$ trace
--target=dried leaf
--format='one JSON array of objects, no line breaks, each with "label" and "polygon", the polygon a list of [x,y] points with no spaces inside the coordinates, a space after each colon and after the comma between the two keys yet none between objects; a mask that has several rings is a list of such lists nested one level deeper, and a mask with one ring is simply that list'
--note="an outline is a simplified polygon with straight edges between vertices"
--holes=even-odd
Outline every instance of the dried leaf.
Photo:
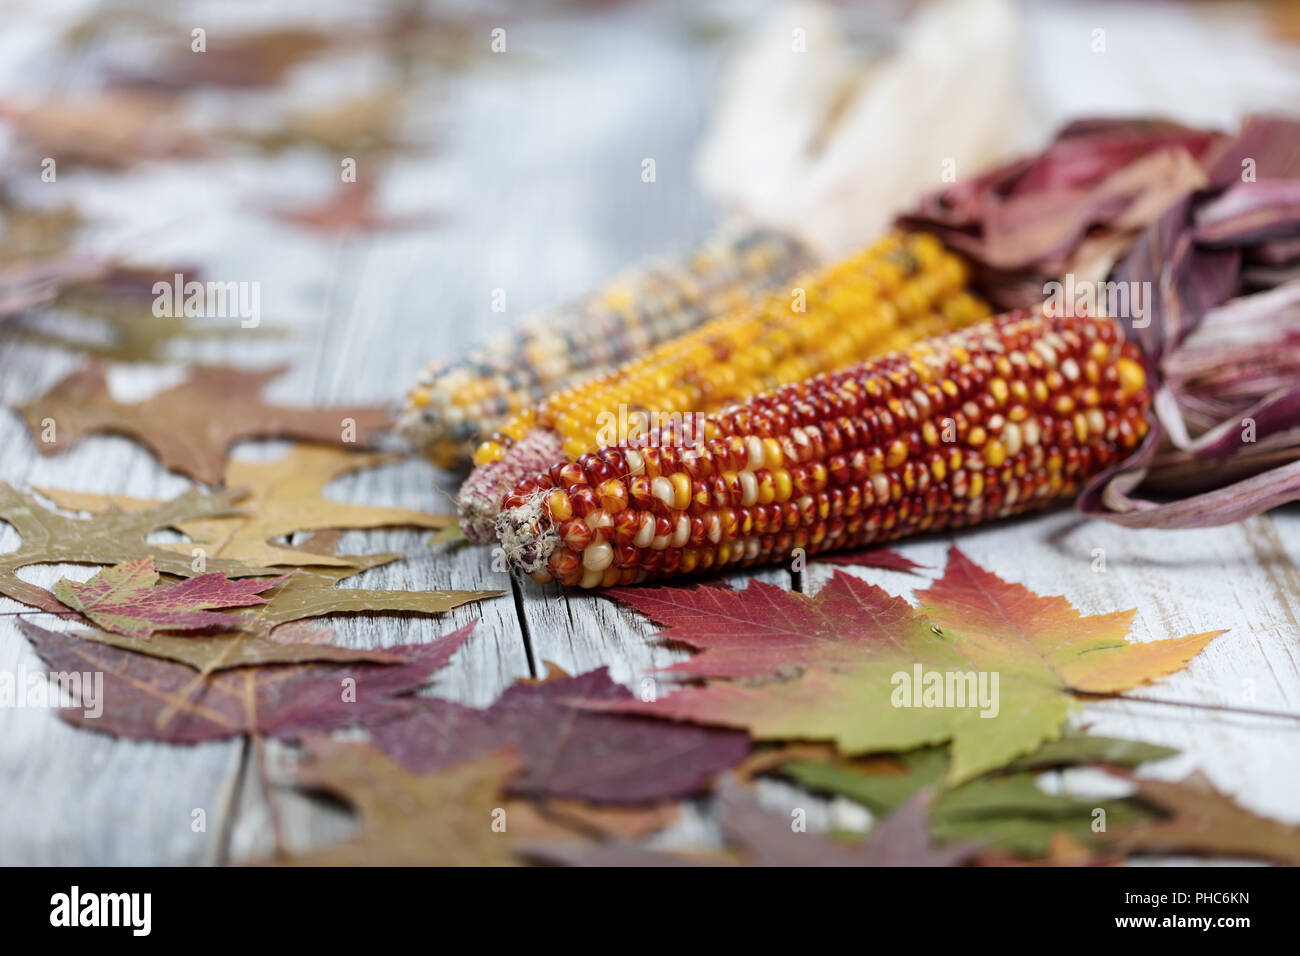
[{"label": "dried leaf", "polygon": [[262,150],[273,151],[306,145],[319,148],[332,156],[377,157],[405,151],[414,145],[403,140],[395,131],[400,126],[405,103],[400,91],[385,90],[289,114],[280,118],[273,128],[265,131],[248,131],[244,135]]},{"label": "dried leaf", "polygon": [[682,814],[682,803],[664,802],[642,806],[593,805],[579,800],[537,800],[513,797],[503,803],[512,834],[517,838],[546,841],[582,839],[639,840],[664,829],[676,822]]},{"label": "dried leaf", "polygon": [[[267,404],[259,395],[263,387],[286,370],[284,366],[255,371],[224,366],[196,367],[186,381],[139,403],[119,403],[110,394],[104,368],[94,363],[65,377],[48,391],[18,408],[42,454],[51,454],[70,447],[89,434],[109,432],[130,436],[148,446],[166,467],[213,486],[220,483],[228,448],[237,441],[255,438],[293,438],[330,444],[366,444],[389,423],[388,413],[379,407],[347,406],[315,409],[293,408]],[[45,419],[53,419],[56,428],[50,441],[42,441]]]},{"label": "dried leaf", "polygon": [[911,560],[893,550],[885,548],[873,548],[868,550],[827,555],[823,560],[839,565],[867,567],[898,571],[904,573],[915,573],[928,567]]},{"label": "dried leaf", "polygon": [[592,848],[566,844],[527,844],[524,851],[531,857],[554,863],[581,866],[689,866],[704,862],[715,864],[737,862],[763,867],[803,867],[952,866],[970,859],[982,850],[979,843],[965,842],[939,847],[932,841],[926,815],[928,793],[922,792],[883,821],[875,825],[865,840],[851,843],[792,828],[790,818],[764,810],[747,790],[725,778],[716,789],[720,824],[726,839],[741,851],[741,860],[735,861],[675,853],[669,854],[626,843],[614,843]]},{"label": "dried leaf", "polygon": [[[1105,809],[1108,824],[1121,825],[1148,816],[1134,801],[1089,799],[1046,793],[1036,785],[1034,769],[1091,764],[1130,766],[1171,756],[1175,751],[1138,742],[1070,733],[1005,767],[1006,776],[978,778],[949,790],[939,790],[929,809],[935,834],[944,840],[972,838],[1020,856],[1041,857],[1049,852],[1053,839],[1066,834],[1076,841],[1096,848],[1106,836],[1092,831],[1095,809]],[[797,760],[785,765],[781,771],[808,789],[840,795],[866,806],[874,814],[887,814],[925,789],[940,788],[950,760],[945,748],[925,748],[898,755],[888,766],[859,759]]]},{"label": "dried leaf", "polygon": [[973,261],[977,286],[1004,309],[1041,303],[1043,281],[1069,272],[1099,281],[1141,230],[1172,203],[1207,183],[1208,174],[1202,163],[1211,161],[1225,140],[1220,133],[1149,119],[1085,119],[1068,124],[1042,153],[1008,163],[923,198],[915,211],[898,219],[904,227],[931,231]]},{"label": "dried leaf", "polygon": [[551,681],[571,678],[572,676],[557,664],[549,659],[543,659],[542,664],[545,676],[539,677],[517,678],[517,683],[526,684],[542,684]]},{"label": "dried leaf", "polygon": [[219,572],[204,574],[177,582],[160,585],[152,556],[146,556],[102,570],[82,584],[63,577],[54,587],[54,593],[63,604],[80,612],[104,630],[146,640],[156,631],[188,631],[237,627],[230,616],[210,609],[226,609],[266,603],[260,592],[283,582],[285,578],[232,580]]},{"label": "dried leaf", "polygon": [[199,637],[158,634],[148,640],[95,630],[73,632],[77,638],[99,642],[120,649],[178,662],[205,673],[237,668],[315,662],[360,662],[397,664],[402,662],[402,658],[388,651],[356,649],[318,642],[293,643],[285,641],[283,628],[273,639],[246,634],[220,634]]},{"label": "dried leaf", "polygon": [[504,591],[440,590],[407,590],[339,588],[337,582],[356,573],[352,568],[340,569],[299,569],[267,597],[267,603],[250,612],[236,615],[243,626],[264,634],[286,623],[344,613],[397,613],[438,614],[470,602],[500,596]]},{"label": "dried leaf", "polygon": [[[248,554],[255,565],[296,565],[336,564],[329,568],[302,568],[267,593],[265,605],[224,622],[264,636],[290,622],[342,613],[403,613],[438,614],[469,602],[499,596],[503,591],[437,590],[407,590],[339,588],[337,583],[367,569],[394,561],[401,555],[389,553],[335,556],[338,531],[319,531],[296,549],[266,544],[265,536],[290,533],[291,529],[249,516],[180,522],[175,528],[190,536],[191,541],[159,545],[190,556],[196,546],[220,558],[232,553]],[[298,494],[309,495],[311,468],[331,460],[349,465],[364,464],[358,459],[381,458],[299,446],[278,462],[267,464],[233,462],[227,476],[255,479],[254,508],[266,503],[257,501],[259,494],[269,491],[268,500],[284,499],[286,508],[309,524],[308,507],[316,501],[325,507],[319,515],[348,525],[349,520],[378,519],[380,523],[408,524],[439,517],[401,510],[346,506],[326,499],[294,498]],[[101,513],[112,507],[133,513],[158,506],[152,501],[123,497],[39,488],[40,492],[64,508]],[[295,462],[303,466],[300,472],[285,468]],[[275,484],[276,476],[287,478],[285,485]]]},{"label": "dried leaf", "polygon": [[1177,783],[1151,779],[1136,780],[1135,797],[1161,813],[1164,817],[1112,832],[1112,838],[1124,849],[1160,853],[1190,853],[1266,860],[1289,865],[1300,865],[1300,826],[1256,815],[1216,789],[1207,777],[1198,772]]},{"label": "dried leaf", "polygon": [[[1154,406],[1158,420],[1141,451],[1094,479],[1077,502],[1081,512],[1131,527],[1192,528],[1225,525],[1300,498],[1300,432],[1294,427],[1300,402],[1300,316],[1294,287],[1283,286],[1223,304],[1246,284],[1250,263],[1262,261],[1282,267],[1263,283],[1287,281],[1300,258],[1300,121],[1275,117],[1255,117],[1215,156],[1207,188],[1173,205],[1141,235],[1129,254],[1114,271],[1112,280],[1151,288],[1151,302],[1141,316],[1121,315],[1131,337],[1141,345],[1156,387]],[[1244,168],[1252,171],[1251,181],[1242,182]],[[1163,502],[1149,500],[1151,495],[1174,499]]]},{"label": "dried leaf", "polygon": [[[160,318],[153,314],[150,300],[118,293],[110,284],[116,280],[112,274],[107,274],[99,281],[82,281],[63,286],[51,304],[53,310],[70,312],[76,315],[74,328],[69,331],[67,317],[59,314],[57,323],[49,314],[40,315],[40,321],[11,327],[12,336],[39,345],[71,351],[103,361],[134,362],[156,362],[171,357],[175,345],[217,340],[247,339],[250,331],[239,326],[237,319],[222,323],[212,319],[195,319],[184,316]],[[258,325],[256,334],[260,339],[285,337],[289,329],[263,322]]]},{"label": "dried leaf", "polygon": [[290,224],[324,233],[355,231],[378,232],[406,229],[436,222],[438,217],[429,211],[394,215],[382,214],[376,206],[373,181],[366,179],[339,185],[330,198],[318,204],[296,207],[270,206],[267,211],[274,218]]},{"label": "dried leaf", "polygon": [[517,764],[509,753],[496,753],[434,773],[418,774],[405,770],[368,744],[316,738],[308,741],[309,759],[296,779],[301,786],[333,795],[351,805],[360,817],[360,833],[345,843],[288,859],[287,864],[306,866],[503,866],[516,864],[509,814],[501,795]]},{"label": "dried leaf", "polygon": [[471,633],[472,624],[430,643],[395,646],[386,650],[400,659],[398,664],[322,662],[240,669],[199,676],[188,666],[51,631],[21,620],[18,625],[53,672],[103,672],[103,713],[95,717],[76,707],[61,709],[60,716],[70,724],[116,736],[189,744],[253,734],[292,740],[309,731],[328,730],[376,722],[408,705],[408,696],[428,682],[433,673],[446,665]]},{"label": "dried leaf", "polygon": [[[247,490],[239,515],[178,522],[172,527],[192,539],[188,542],[160,545],[188,554],[197,546],[211,557],[233,559],[255,567],[296,566],[323,566],[349,569],[349,573],[394,559],[396,555],[335,555],[332,547],[293,547],[271,543],[272,539],[303,531],[408,527],[435,529],[454,524],[453,517],[403,509],[349,504],[324,497],[325,488],[332,480],[357,471],[402,460],[399,455],[350,452],[312,445],[294,445],[281,458],[266,462],[230,460],[225,468],[225,486]],[[37,488],[60,507],[100,513],[112,506],[131,513],[158,506],[152,501],[128,497]]]},{"label": "dried leaf", "polygon": [[37,263],[26,263],[0,268],[0,318],[13,316],[53,302],[65,284],[97,277],[107,268],[103,261],[85,255],[69,254]]},{"label": "dried leaf", "polygon": [[458,523],[452,523],[440,531],[427,542],[430,547],[445,543],[454,545],[466,543],[466,539],[463,531]]},{"label": "dried leaf", "polygon": [[48,99],[22,106],[0,105],[0,120],[6,119],[13,125],[15,140],[29,156],[54,158],[60,166],[84,165],[118,170],[138,161],[200,156],[208,150],[208,141],[186,123],[176,106],[156,97],[137,93],[118,92],[62,99]]},{"label": "dried leaf", "polygon": [[736,859],[718,854],[686,851],[666,852],[623,840],[617,840],[604,843],[547,841],[531,839],[522,842],[518,849],[520,855],[537,862],[557,866],[613,868],[654,868],[708,866],[732,866],[737,864]]},{"label": "dried leaf", "polygon": [[705,788],[712,776],[738,763],[748,752],[748,739],[744,733],[671,724],[642,718],[588,713],[568,705],[571,699],[621,701],[633,699],[629,690],[611,680],[606,667],[574,677],[562,677],[539,683],[515,683],[490,708],[479,710],[441,699],[421,698],[399,718],[370,728],[375,744],[405,768],[421,772],[452,765],[507,746],[519,751],[522,769],[510,788],[512,793],[573,798],[612,803],[642,803],[694,794]]},{"label": "dried leaf", "polygon": [[668,670],[728,680],[681,690],[653,702],[592,702],[588,708],[743,728],[760,740],[831,740],[847,755],[905,749],[951,741],[950,785],[1000,767],[1058,737],[1078,693],[1116,693],[1180,669],[1221,631],[1141,644],[1125,641],[1133,611],[1083,617],[1061,597],[1042,597],[979,568],[954,546],[944,576],[920,594],[921,609],[840,571],[814,599],[753,580],[743,593],[715,589],[618,589],[613,595],[669,627],[663,635],[704,652]]},{"label": "dried leaf", "polygon": [[18,265],[40,263],[62,256],[68,249],[77,231],[82,224],[82,218],[74,205],[67,203],[54,206],[30,206],[19,202],[0,192],[0,271]]},{"label": "dried leaf", "polygon": [[[780,743],[759,743],[754,746],[745,760],[732,769],[731,776],[739,782],[748,785],[761,776],[778,772],[787,765],[800,762],[829,763],[850,760],[840,756],[833,745],[828,743],[784,742]],[[885,767],[884,772],[903,773],[902,767],[892,757],[882,755],[878,756],[853,758],[854,763]]]},{"label": "dried leaf", "polygon": [[290,70],[338,45],[338,41],[327,33],[298,27],[284,27],[276,29],[239,33],[211,30],[206,33],[204,51],[187,50],[145,67],[118,67],[109,71],[110,81],[118,87],[146,88],[169,93],[181,92],[203,86],[250,88],[272,86],[282,81]]},{"label": "dried leaf", "polygon": [[[159,571],[181,577],[193,576],[192,559],[187,552],[185,557],[145,540],[153,532],[186,523],[236,513],[240,492],[228,491],[206,494],[193,490],[168,502],[148,503],[131,514],[112,507],[89,519],[69,517],[47,509],[32,494],[22,493],[5,483],[0,483],[0,519],[13,527],[23,542],[17,550],[0,554],[0,593],[24,604],[50,611],[62,612],[67,609],[45,589],[19,579],[16,570],[36,564],[89,564],[114,565],[150,555]],[[207,570],[218,571],[232,577],[246,577],[266,573],[261,569],[232,560],[217,558],[208,562]]]},{"label": "dried leaf", "polygon": [[[499,596],[503,591],[432,590],[403,590],[338,588],[337,583],[357,573],[357,568],[301,569],[268,596],[268,603],[245,616],[246,626],[266,635],[300,620],[341,613],[403,613],[436,614],[473,601]],[[339,535],[338,530],[316,531],[298,549],[305,554],[330,556],[335,554]],[[354,558],[362,568],[376,567],[395,559],[397,555],[381,554]]]},{"label": "dried leaf", "polygon": [[727,838],[742,845],[757,866],[951,866],[969,859],[980,851],[980,844],[973,842],[953,843],[943,847],[937,847],[931,837],[927,816],[929,793],[922,791],[872,828],[866,840],[855,846],[846,846],[817,835],[792,830],[789,819],[764,811],[749,792],[725,780],[719,788],[720,823]]},{"label": "dried leaf", "polygon": [[58,43],[69,52],[85,56],[100,44],[125,36],[135,38],[143,36],[161,39],[176,35],[179,28],[175,21],[163,11],[151,8],[121,7],[91,7],[83,14],[75,15],[61,31]]}]

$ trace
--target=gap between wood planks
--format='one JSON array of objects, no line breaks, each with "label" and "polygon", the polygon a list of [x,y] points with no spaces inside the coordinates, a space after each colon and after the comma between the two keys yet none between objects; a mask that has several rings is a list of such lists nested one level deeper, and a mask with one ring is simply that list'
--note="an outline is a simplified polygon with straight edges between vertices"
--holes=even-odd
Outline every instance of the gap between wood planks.
[{"label": "gap between wood planks", "polygon": [[532,644],[531,635],[524,607],[524,600],[521,582],[519,578],[520,572],[516,570],[512,570],[510,577],[512,598],[514,605],[520,633],[523,641],[525,656],[528,663],[529,675],[532,679],[539,679],[539,669]]}]

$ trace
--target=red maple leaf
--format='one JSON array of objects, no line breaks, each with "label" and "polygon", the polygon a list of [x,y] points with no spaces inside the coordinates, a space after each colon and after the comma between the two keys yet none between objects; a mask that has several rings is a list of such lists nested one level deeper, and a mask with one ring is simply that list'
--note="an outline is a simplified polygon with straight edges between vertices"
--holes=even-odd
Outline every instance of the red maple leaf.
[{"label": "red maple leaf", "polygon": [[210,609],[253,606],[267,602],[259,593],[284,581],[288,576],[232,580],[219,571],[160,586],[153,556],[147,556],[104,569],[83,584],[61,578],[53,590],[62,603],[80,612],[105,630],[143,639],[158,631],[194,631],[217,627],[238,628],[239,619]]}]

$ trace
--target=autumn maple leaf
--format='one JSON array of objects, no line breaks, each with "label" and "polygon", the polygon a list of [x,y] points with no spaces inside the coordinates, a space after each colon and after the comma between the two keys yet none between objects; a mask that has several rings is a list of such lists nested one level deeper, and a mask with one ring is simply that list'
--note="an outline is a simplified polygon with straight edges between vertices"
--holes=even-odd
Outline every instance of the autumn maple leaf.
[{"label": "autumn maple leaf", "polygon": [[375,745],[402,766],[422,773],[476,758],[508,746],[517,750],[521,758],[520,773],[512,783],[512,792],[614,803],[638,803],[693,794],[703,789],[712,776],[738,763],[748,753],[749,741],[743,733],[716,728],[684,726],[645,718],[585,712],[567,704],[571,699],[625,701],[633,696],[603,668],[574,677],[566,676],[536,684],[515,683],[489,708],[480,710],[437,698],[420,698],[398,718],[370,728]]},{"label": "autumn maple leaf", "polygon": [[837,571],[829,584],[812,598],[753,581],[743,593],[711,588],[614,591],[614,596],[668,627],[662,635],[703,652],[669,670],[715,679],[705,686],[684,689],[657,701],[589,702],[587,708],[643,714],[747,729],[755,738],[831,740],[846,754],[901,750],[951,742],[950,786],[973,778],[1058,738],[1079,693],[1117,693],[1180,669],[1222,631],[1146,643],[1125,640],[1134,611],[1082,616],[1061,597],[1041,597],[980,568],[954,547],[944,576],[920,594],[920,609],[848,574]]},{"label": "autumn maple leaf", "polygon": [[928,567],[912,560],[893,550],[880,547],[875,547],[870,549],[829,554],[819,558],[833,564],[867,567],[915,574]]},{"label": "autumn maple leaf", "polygon": [[243,607],[267,603],[260,593],[284,581],[288,574],[273,578],[231,580],[219,571],[160,586],[152,555],[103,569],[83,584],[63,578],[54,586],[54,593],[63,604],[80,612],[105,630],[138,638],[147,638],[156,631],[196,631],[215,627],[236,628],[240,626],[240,619],[210,609]]},{"label": "autumn maple leaf", "polygon": [[427,683],[434,672],[447,665],[472,632],[472,623],[429,644],[396,645],[385,649],[394,662],[337,661],[245,667],[206,675],[196,674],[192,667],[19,621],[19,627],[51,672],[103,673],[103,712],[95,717],[76,707],[60,709],[60,717],[70,724],[116,736],[190,744],[254,734],[295,741],[304,733],[375,724],[409,707],[414,693]]},{"label": "autumn maple leaf", "polygon": [[1085,766],[1131,767],[1177,754],[1176,750],[1136,741],[1101,737],[1068,730],[1060,738],[1001,768],[996,775],[984,776],[952,788],[941,788],[951,760],[946,747],[921,748],[890,756],[846,758],[834,753],[819,760],[797,759],[779,766],[779,772],[810,790],[842,796],[867,807],[875,816],[888,814],[926,788],[937,792],[929,808],[933,831],[941,841],[973,838],[1017,856],[1041,858],[1050,853],[1053,841],[1067,836],[1075,845],[1086,849],[1107,842],[1093,827],[1096,809],[1103,809],[1112,827],[1147,820],[1152,816],[1134,800],[1071,796],[1065,793],[1050,793],[1038,787],[1037,774],[1044,769]]}]

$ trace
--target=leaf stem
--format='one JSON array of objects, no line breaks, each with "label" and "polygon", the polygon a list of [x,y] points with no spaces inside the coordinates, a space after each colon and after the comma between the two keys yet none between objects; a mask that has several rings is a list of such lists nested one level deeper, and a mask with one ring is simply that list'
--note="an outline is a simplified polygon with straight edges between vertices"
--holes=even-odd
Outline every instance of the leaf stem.
[{"label": "leaf stem", "polygon": [[1127,695],[1119,693],[1101,693],[1084,691],[1073,688],[1066,688],[1069,692],[1082,699],[1099,700],[1114,700],[1170,706],[1224,713],[1266,717],[1300,721],[1300,714],[1295,713],[1257,708],[1247,708],[1228,705]]}]

